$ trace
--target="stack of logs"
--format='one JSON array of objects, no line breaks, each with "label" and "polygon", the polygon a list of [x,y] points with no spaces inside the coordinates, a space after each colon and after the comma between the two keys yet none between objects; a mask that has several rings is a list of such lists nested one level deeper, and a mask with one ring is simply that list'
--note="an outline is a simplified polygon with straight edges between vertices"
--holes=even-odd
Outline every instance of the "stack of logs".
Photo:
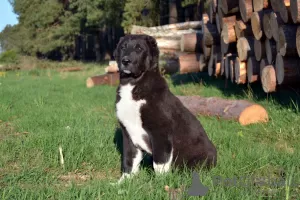
[{"label": "stack of logs", "polygon": [[[192,51],[203,56],[207,62],[207,71],[210,76],[220,77],[223,76],[228,79],[237,84],[251,83],[261,81],[262,87],[265,92],[275,92],[277,85],[300,84],[300,0],[211,0],[209,6],[207,14],[209,18],[207,23],[202,22],[202,33],[196,37],[196,33],[184,34],[181,39],[181,51]],[[199,44],[201,44],[201,48],[193,48]]]}]

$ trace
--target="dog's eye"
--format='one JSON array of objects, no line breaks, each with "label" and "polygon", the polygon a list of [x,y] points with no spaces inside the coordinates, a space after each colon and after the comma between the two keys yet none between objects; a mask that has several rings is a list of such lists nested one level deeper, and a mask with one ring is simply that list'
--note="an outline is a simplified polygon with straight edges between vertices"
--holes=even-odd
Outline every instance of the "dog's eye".
[{"label": "dog's eye", "polygon": [[142,51],[142,48],[140,46],[136,46],[136,48],[138,51]]}]

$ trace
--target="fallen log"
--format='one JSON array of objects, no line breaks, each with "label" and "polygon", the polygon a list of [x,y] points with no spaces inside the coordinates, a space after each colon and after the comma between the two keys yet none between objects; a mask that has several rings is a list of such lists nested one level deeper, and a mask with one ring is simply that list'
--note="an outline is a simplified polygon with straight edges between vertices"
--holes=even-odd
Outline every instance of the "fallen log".
[{"label": "fallen log", "polygon": [[251,16],[251,24],[254,37],[258,40],[260,40],[263,35],[263,29],[262,31],[263,23],[263,11],[258,11],[260,12],[253,12]]},{"label": "fallen log", "polygon": [[242,37],[238,39],[237,46],[238,58],[239,56],[240,61],[246,61],[248,57],[253,56],[254,56],[254,38],[252,37]]},{"label": "fallen log", "polygon": [[192,54],[188,54],[179,56],[179,70],[180,74],[190,73],[195,72],[204,71],[208,68],[207,67],[205,63],[203,55],[199,54],[191,53]]},{"label": "fallen log", "polygon": [[170,39],[162,38],[158,38],[157,40],[156,38],[157,45],[159,49],[161,48],[165,49],[169,49],[180,50],[181,46],[180,41],[180,39]]},{"label": "fallen log", "polygon": [[291,16],[294,23],[300,23],[300,0],[291,0],[290,5]]},{"label": "fallen log", "polygon": [[298,54],[296,44],[296,40],[297,26],[295,25],[282,25],[279,29],[277,45],[277,52],[278,52],[283,56],[298,56]]},{"label": "fallen log", "polygon": [[243,126],[256,123],[265,123],[269,120],[267,111],[261,106],[250,102],[245,100],[229,100],[213,97],[206,98],[198,96],[176,96],[183,104],[187,109],[195,115],[210,116],[214,116],[226,120],[234,120],[238,122]]},{"label": "fallen log", "polygon": [[266,57],[265,44],[261,42],[263,41],[259,40],[256,40],[255,38],[254,43],[254,52],[256,60],[259,61],[264,57]]},{"label": "fallen log", "polygon": [[203,36],[203,34],[201,33],[188,33],[190,34],[185,34],[181,36],[180,47],[181,51],[184,52],[201,52],[201,47]]},{"label": "fallen log", "polygon": [[247,80],[247,63],[244,61],[239,61],[241,60],[237,57],[236,57],[234,66],[235,68],[235,82],[238,84],[245,84]]},{"label": "fallen log", "polygon": [[282,19],[279,15],[279,13],[271,12],[270,15],[271,26],[272,32],[273,37],[276,42],[278,42],[279,38],[279,27],[283,25],[284,23]]},{"label": "fallen log", "polygon": [[239,2],[236,0],[218,0],[218,3],[222,10],[225,15],[229,14],[233,14],[238,12],[239,10]]},{"label": "fallen log", "polygon": [[105,68],[105,72],[108,73],[115,73],[119,71],[117,64],[113,65],[109,65],[109,66]]},{"label": "fallen log", "polygon": [[249,57],[247,61],[247,65],[246,63],[247,69],[247,79],[248,83],[252,83],[261,80],[259,79],[260,71],[260,62],[259,62],[253,57]]},{"label": "fallen log", "polygon": [[264,91],[264,92],[268,93],[275,92],[276,90],[276,75],[275,70],[273,66],[274,65],[268,65],[263,68],[261,75],[261,79],[262,87]]},{"label": "fallen log", "polygon": [[239,39],[240,37],[253,36],[251,25],[246,24],[241,20],[237,20],[234,27],[235,31],[236,38]]},{"label": "fallen log", "polygon": [[239,0],[239,8],[242,20],[245,22],[248,22],[251,17],[251,16],[253,12],[253,4],[252,0]]},{"label": "fallen log", "polygon": [[253,8],[255,12],[261,11],[261,10],[269,8],[270,4],[269,5],[269,0],[253,0]]},{"label": "fallen log", "polygon": [[89,88],[99,85],[106,85],[115,86],[119,84],[119,73],[109,73],[105,74],[96,76],[90,77],[86,80],[86,87]]},{"label": "fallen log", "polygon": [[266,58],[267,56],[268,63],[272,63],[273,60],[275,60],[277,52],[276,46],[276,42],[272,39],[268,40],[270,39],[266,39],[265,42]]},{"label": "fallen log", "polygon": [[300,83],[300,62],[299,58],[286,57],[282,57],[282,56],[279,52],[276,57],[276,62],[275,66],[276,72],[276,77],[278,85],[291,84]]}]

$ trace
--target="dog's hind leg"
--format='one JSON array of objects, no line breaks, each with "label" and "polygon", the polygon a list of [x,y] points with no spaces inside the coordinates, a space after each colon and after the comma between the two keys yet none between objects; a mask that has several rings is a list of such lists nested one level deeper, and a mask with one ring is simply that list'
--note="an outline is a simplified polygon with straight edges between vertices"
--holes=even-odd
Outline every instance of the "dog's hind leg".
[{"label": "dog's hind leg", "polygon": [[160,174],[165,173],[170,171],[172,162],[173,160],[173,149],[170,141],[163,141],[159,140],[154,143],[153,146],[153,167],[156,174]]},{"label": "dog's hind leg", "polygon": [[140,149],[136,148],[129,137],[129,136],[125,128],[123,127],[122,126],[123,136],[123,146],[122,171],[122,175],[118,182],[119,183],[121,183],[124,179],[129,178],[133,175],[137,174],[139,171],[140,164],[143,158],[143,153]]}]

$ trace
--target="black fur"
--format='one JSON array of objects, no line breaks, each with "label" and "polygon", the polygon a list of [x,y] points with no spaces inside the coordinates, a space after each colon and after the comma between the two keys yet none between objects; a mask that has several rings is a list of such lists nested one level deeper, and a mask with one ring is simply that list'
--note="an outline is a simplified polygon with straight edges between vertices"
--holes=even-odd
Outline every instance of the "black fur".
[{"label": "black fur", "polygon": [[[217,152],[215,147],[207,136],[199,120],[186,108],[183,105],[178,98],[171,93],[165,80],[161,75],[159,71],[158,62],[159,51],[157,46],[156,41],[153,37],[146,35],[127,35],[122,38],[119,43],[115,52],[115,57],[119,67],[120,75],[120,84],[117,90],[116,104],[120,101],[119,90],[120,86],[125,85],[129,83],[135,86],[132,97],[136,100],[145,99],[147,103],[141,107],[141,116],[144,128],[149,136],[144,138],[152,152],[154,162],[159,163],[164,163],[168,159],[172,146],[174,150],[173,157],[173,164],[179,167],[185,165],[189,167],[194,167],[200,164],[204,164],[209,167],[216,165],[217,159]],[[120,123],[123,134],[123,172],[130,171],[132,164],[132,159],[135,154],[136,150],[130,139],[125,127]],[[130,74],[124,72],[124,68],[130,71]]]}]

